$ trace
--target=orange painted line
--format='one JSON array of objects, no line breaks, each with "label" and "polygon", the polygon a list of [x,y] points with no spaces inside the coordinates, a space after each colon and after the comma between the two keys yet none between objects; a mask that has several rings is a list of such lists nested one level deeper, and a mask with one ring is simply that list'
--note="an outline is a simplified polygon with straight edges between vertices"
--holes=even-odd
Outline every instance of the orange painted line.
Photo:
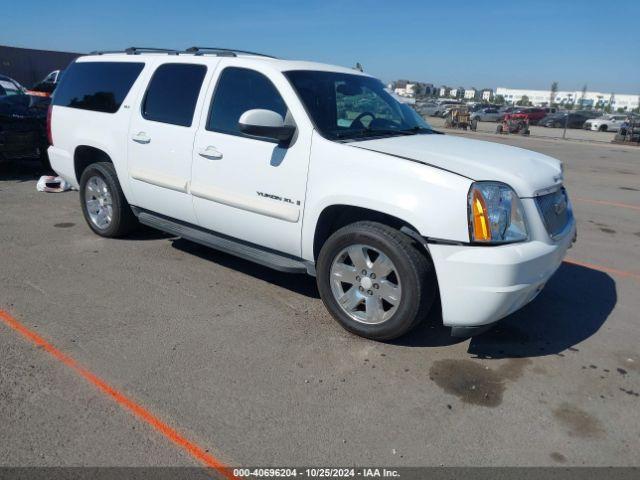
[{"label": "orange painted line", "polygon": [[124,409],[130,412],[140,420],[149,425],[175,445],[183,449],[192,457],[206,466],[215,470],[225,478],[230,479],[238,478],[232,474],[231,469],[216,458],[208,453],[204,449],[188,439],[140,405],[109,385],[108,383],[79,364],[72,358],[59,350],[36,333],[30,330],[4,310],[0,310],[0,319],[9,327],[23,336],[32,343],[46,351],[53,357],[77,373],[103,393],[110,397]]},{"label": "orange painted line", "polygon": [[600,271],[607,273],[611,273],[620,276],[635,279],[640,281],[640,274],[635,273],[616,269],[609,267],[599,265],[586,262],[583,262],[568,258],[563,261],[566,263],[584,267]]},{"label": "orange painted line", "polygon": [[640,206],[622,203],[605,201],[588,199],[578,197],[571,199],[575,201],[588,203],[602,205],[631,209],[640,211]]}]

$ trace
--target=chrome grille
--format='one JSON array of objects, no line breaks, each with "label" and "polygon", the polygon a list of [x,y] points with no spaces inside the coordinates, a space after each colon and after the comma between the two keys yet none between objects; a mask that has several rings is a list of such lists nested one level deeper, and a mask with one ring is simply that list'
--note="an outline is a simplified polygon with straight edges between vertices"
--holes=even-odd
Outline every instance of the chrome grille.
[{"label": "chrome grille", "polygon": [[554,192],[538,196],[535,200],[548,233],[552,237],[556,236],[562,232],[569,222],[571,217],[571,213],[568,198],[564,186]]}]

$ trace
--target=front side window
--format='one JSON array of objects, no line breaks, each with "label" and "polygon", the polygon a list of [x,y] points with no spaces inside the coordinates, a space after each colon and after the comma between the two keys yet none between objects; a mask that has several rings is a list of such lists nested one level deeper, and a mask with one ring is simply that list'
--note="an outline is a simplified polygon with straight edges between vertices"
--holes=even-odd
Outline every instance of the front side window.
[{"label": "front side window", "polygon": [[144,63],[124,62],[76,62],[69,67],[56,90],[52,101],[53,105],[89,110],[107,113],[113,113],[117,112],[133,84],[144,67]]},{"label": "front side window", "polygon": [[431,127],[412,109],[394,99],[384,88],[383,84],[378,80],[367,76],[343,73],[314,71],[292,71],[284,73],[295,89],[320,133],[326,138],[333,140],[349,140],[380,136],[406,135],[432,132]]},{"label": "front side window", "polygon": [[221,74],[215,91],[206,130],[235,135],[245,136],[239,129],[238,121],[242,114],[249,110],[256,109],[264,109],[273,111],[281,115],[286,122],[287,118],[287,106],[276,88],[268,78],[259,72],[244,68],[228,67]]},{"label": "front side window", "polygon": [[195,64],[177,64],[163,64],[156,69],[150,82],[142,104],[142,116],[148,120],[182,126],[190,127],[192,123],[195,109],[206,71],[206,66]]}]

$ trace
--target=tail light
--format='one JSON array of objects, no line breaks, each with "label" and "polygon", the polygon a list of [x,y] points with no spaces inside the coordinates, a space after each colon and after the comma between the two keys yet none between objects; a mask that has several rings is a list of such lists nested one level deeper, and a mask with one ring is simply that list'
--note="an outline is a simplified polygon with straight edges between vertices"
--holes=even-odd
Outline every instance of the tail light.
[{"label": "tail light", "polygon": [[53,145],[52,128],[51,121],[52,123],[52,112],[53,106],[49,105],[47,112],[46,123],[46,127],[47,137],[49,145]]}]

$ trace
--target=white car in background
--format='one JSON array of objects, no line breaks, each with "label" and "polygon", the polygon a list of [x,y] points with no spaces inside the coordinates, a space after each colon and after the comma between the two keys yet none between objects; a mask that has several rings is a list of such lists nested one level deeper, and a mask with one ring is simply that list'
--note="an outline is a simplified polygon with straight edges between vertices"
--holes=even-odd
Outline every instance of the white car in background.
[{"label": "white car in background", "polygon": [[603,132],[608,131],[614,132],[618,131],[620,127],[627,119],[627,115],[620,114],[618,115],[606,115],[599,118],[591,119],[586,121],[583,128],[588,130],[601,131]]}]

